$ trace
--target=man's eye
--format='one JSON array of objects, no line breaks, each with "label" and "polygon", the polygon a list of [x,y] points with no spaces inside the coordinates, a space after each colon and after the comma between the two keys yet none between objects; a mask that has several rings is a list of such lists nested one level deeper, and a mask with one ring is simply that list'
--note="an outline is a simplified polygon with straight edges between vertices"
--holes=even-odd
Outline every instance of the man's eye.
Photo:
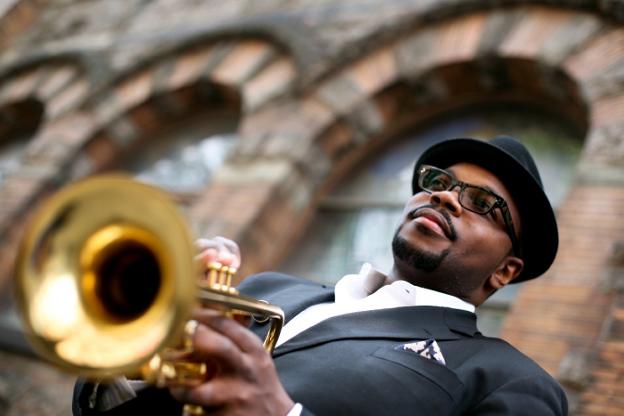
[{"label": "man's eye", "polygon": [[469,201],[469,203],[475,211],[485,213],[491,208],[494,203],[492,196],[480,189],[471,187],[467,187],[465,191],[466,193],[464,196],[465,200]]},{"label": "man's eye", "polygon": [[444,190],[448,188],[448,181],[444,180],[440,178],[435,178],[437,179],[433,179],[430,183],[430,188],[433,190],[438,190],[436,191]]},{"label": "man's eye", "polygon": [[477,196],[472,199],[472,202],[474,206],[481,209],[485,209],[489,208],[489,200],[485,198],[479,197]]},{"label": "man's eye", "polygon": [[437,173],[433,173],[427,179],[427,188],[433,191],[443,191],[449,188],[452,181],[448,176]]}]

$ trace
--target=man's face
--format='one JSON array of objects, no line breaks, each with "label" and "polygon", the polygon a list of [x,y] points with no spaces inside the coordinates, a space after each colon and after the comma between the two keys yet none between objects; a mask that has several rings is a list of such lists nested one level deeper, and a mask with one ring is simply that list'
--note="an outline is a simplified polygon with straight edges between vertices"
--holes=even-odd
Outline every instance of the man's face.
[{"label": "man's face", "polygon": [[[511,250],[511,241],[507,233],[500,209],[496,208],[490,214],[482,215],[465,209],[459,202],[460,187],[447,191],[430,193],[420,192],[409,199],[403,212],[402,221],[396,232],[392,243],[396,269],[413,284],[453,295],[468,300],[474,293],[496,269]],[[474,185],[488,188],[506,200],[517,231],[519,226],[519,216],[515,204],[506,188],[498,178],[483,168],[469,163],[460,163],[445,169],[458,180]]]}]

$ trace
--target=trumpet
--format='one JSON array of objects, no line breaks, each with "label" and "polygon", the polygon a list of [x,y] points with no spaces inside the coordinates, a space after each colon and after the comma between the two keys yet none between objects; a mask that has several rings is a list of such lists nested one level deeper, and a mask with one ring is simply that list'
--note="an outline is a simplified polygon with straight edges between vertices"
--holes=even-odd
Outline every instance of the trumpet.
[{"label": "trumpet", "polygon": [[[189,383],[206,377],[206,364],[172,360],[170,352],[190,347],[188,336],[192,309],[197,305],[218,309],[228,315],[249,315],[259,320],[270,320],[270,327],[263,344],[268,353],[273,350],[284,321],[284,313],[279,307],[240,294],[231,284],[234,268],[213,268],[206,274],[195,259],[194,240],[178,208],[164,191],[120,175],[100,175],[83,180],[62,189],[47,200],[31,221],[20,244],[16,266],[16,286],[18,303],[30,342],[38,354],[57,367],[89,379],[105,380],[134,373],[160,386]],[[202,408],[186,405],[184,414],[202,414]]]}]

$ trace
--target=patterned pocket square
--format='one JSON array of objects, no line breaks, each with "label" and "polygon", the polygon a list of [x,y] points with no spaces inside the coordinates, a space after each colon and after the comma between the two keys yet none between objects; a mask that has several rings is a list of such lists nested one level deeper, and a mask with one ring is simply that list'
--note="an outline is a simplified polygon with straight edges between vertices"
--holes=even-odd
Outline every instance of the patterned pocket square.
[{"label": "patterned pocket square", "polygon": [[416,353],[425,358],[433,360],[439,364],[446,365],[444,357],[437,342],[432,338],[427,339],[427,340],[404,344],[394,347],[398,350],[408,351]]}]

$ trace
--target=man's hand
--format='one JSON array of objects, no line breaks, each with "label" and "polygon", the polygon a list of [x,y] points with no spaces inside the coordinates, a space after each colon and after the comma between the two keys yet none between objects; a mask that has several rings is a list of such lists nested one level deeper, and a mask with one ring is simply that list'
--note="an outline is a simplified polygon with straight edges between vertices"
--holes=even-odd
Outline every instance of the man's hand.
[{"label": "man's hand", "polygon": [[[203,406],[209,414],[285,416],[293,408],[294,404],[280,382],[271,356],[265,350],[261,340],[244,326],[249,321],[236,315],[234,320],[214,310],[202,308],[196,310],[193,317],[199,324],[193,336],[193,351],[190,357],[184,357],[192,361],[206,362],[210,370],[214,369],[214,374],[209,380],[195,387],[170,387],[170,393],[178,400],[185,403]],[[214,263],[239,269],[241,262],[240,250],[234,241],[221,237],[217,237],[210,239],[199,239],[195,242],[199,250],[197,258],[205,268]]]},{"label": "man's hand", "polygon": [[211,263],[217,262],[224,266],[229,266],[239,269],[241,262],[241,254],[238,246],[234,241],[218,236],[211,239],[200,238],[195,242],[200,252],[196,258],[200,260],[205,268]]},{"label": "man's hand", "polygon": [[239,323],[212,310],[199,309],[192,318],[200,322],[193,337],[194,350],[192,357],[194,361],[205,361],[212,364],[216,363],[216,373],[211,379],[195,387],[170,387],[171,394],[180,402],[204,406],[209,414],[285,416],[293,408],[294,403],[284,389],[278,377],[272,358],[265,350],[259,338]]}]

